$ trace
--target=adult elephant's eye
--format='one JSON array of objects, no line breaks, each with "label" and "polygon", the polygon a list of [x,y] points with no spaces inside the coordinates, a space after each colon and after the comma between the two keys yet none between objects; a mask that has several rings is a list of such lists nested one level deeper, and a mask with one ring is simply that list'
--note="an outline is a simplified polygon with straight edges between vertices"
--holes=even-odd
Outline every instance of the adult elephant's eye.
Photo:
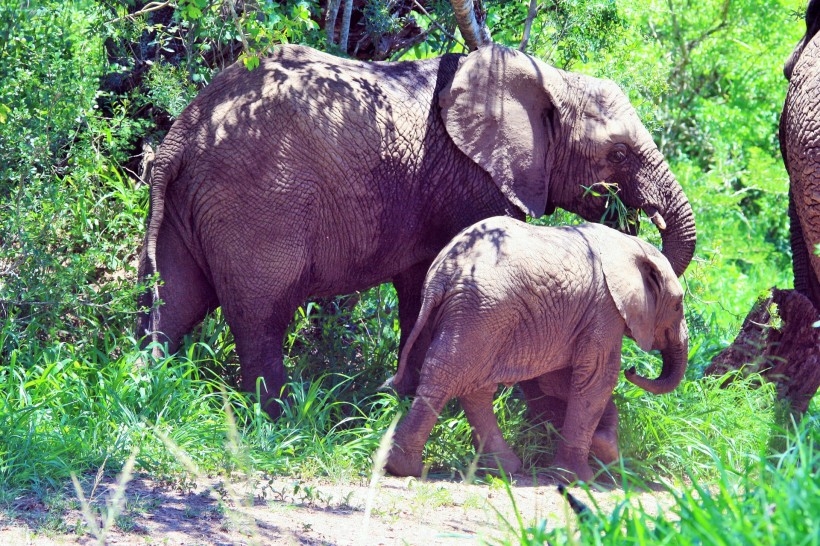
[{"label": "adult elephant's eye", "polygon": [[615,145],[609,153],[607,157],[610,162],[617,164],[623,163],[627,159],[628,155],[628,148],[623,144],[619,144],[621,143]]}]

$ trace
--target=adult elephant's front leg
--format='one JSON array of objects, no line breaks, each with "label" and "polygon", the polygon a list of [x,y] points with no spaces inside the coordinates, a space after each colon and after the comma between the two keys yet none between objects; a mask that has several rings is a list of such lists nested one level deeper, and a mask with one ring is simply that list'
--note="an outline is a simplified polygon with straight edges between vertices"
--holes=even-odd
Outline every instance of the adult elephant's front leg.
[{"label": "adult elephant's front leg", "polygon": [[[394,277],[393,283],[397,293],[399,304],[399,319],[401,334],[398,355],[400,355],[406,343],[407,338],[412,330],[418,316],[422,300],[422,289],[424,281],[430,262],[422,262]],[[431,340],[431,327],[427,326],[417,339],[414,344],[408,359],[406,372],[401,383],[392,385],[398,394],[406,396],[415,394],[426,352]]]}]

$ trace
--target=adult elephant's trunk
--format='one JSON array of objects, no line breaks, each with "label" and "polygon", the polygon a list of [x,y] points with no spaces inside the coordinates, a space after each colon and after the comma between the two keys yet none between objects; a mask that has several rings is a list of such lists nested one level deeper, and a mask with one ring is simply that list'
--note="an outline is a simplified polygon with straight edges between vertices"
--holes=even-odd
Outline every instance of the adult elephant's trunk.
[{"label": "adult elephant's trunk", "polygon": [[670,343],[667,348],[661,351],[663,365],[662,370],[658,378],[652,379],[638,375],[634,367],[624,372],[626,379],[645,390],[654,394],[663,394],[671,392],[679,385],[683,378],[687,367],[688,357],[688,338],[686,331],[685,323],[681,324],[680,340]]},{"label": "adult elephant's trunk", "polygon": [[669,261],[676,275],[681,276],[691,261],[694,254],[696,242],[696,233],[694,215],[691,206],[678,185],[678,196],[673,202],[672,208],[668,209],[666,217],[666,229],[661,230],[662,251]]},{"label": "adult elephant's trunk", "polygon": [[694,254],[696,242],[696,233],[694,215],[690,204],[681,187],[667,167],[666,172],[660,181],[654,183],[661,189],[662,203],[653,204],[651,199],[641,207],[650,219],[659,229],[662,241],[662,252],[669,261],[676,275],[681,276],[691,261]]}]

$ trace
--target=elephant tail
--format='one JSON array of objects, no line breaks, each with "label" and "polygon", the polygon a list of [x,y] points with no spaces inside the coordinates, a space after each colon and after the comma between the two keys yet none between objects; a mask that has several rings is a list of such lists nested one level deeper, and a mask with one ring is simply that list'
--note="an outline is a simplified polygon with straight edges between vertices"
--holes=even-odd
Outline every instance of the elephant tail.
[{"label": "elephant tail", "polygon": [[[150,187],[149,216],[142,253],[140,257],[139,278],[141,282],[158,273],[157,254],[157,241],[164,214],[166,190],[171,181],[176,178],[181,169],[182,158],[181,153],[171,149],[167,146],[161,146],[156,155],[153,166],[150,170]],[[159,283],[154,282],[152,289],[141,296],[140,306],[150,309],[139,321],[137,338],[150,333],[150,341],[157,341],[157,328],[159,324],[159,310],[155,304],[160,300],[159,289]]]},{"label": "elephant tail", "polygon": [[407,362],[411,351],[418,337],[424,329],[432,314],[440,305],[444,299],[446,291],[443,286],[438,287],[434,287],[428,284],[424,289],[424,296],[420,310],[412,331],[409,335],[401,353],[399,361],[399,365],[395,376],[387,382],[393,385],[397,385],[401,383],[407,370]]}]

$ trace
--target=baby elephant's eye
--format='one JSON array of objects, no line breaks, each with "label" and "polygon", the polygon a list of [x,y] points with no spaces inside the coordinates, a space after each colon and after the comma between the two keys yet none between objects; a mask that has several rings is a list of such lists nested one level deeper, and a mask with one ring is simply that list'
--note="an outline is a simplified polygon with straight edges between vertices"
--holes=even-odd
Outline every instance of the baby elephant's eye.
[{"label": "baby elephant's eye", "polygon": [[614,146],[607,156],[609,161],[613,163],[618,164],[622,163],[628,158],[627,147],[623,144],[618,143]]}]

